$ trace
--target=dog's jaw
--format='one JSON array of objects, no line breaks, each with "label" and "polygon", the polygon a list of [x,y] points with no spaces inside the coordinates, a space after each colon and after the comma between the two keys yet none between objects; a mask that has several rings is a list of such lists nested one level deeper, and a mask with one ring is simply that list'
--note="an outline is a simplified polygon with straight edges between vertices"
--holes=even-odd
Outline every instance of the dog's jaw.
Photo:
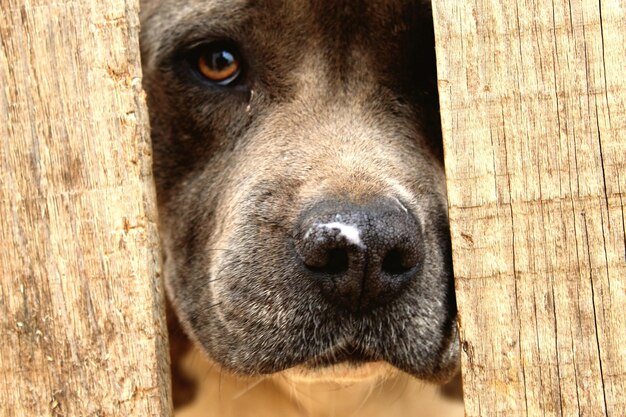
[{"label": "dog's jaw", "polygon": [[186,356],[177,358],[181,361],[181,371],[185,377],[198,382],[195,402],[188,403],[176,412],[176,417],[276,417],[300,417],[304,415],[315,417],[330,416],[390,417],[409,414],[414,417],[460,417],[464,416],[462,402],[452,400],[441,395],[437,387],[424,383],[385,365],[373,364],[360,371],[342,372],[343,365],[334,371],[317,375],[290,370],[269,376],[240,378],[224,372],[217,364],[203,358],[200,352],[192,350]]},{"label": "dog's jaw", "polygon": [[342,363],[326,367],[313,369],[303,366],[299,366],[282,371],[281,374],[288,380],[294,383],[336,383],[341,384],[358,383],[368,381],[375,383],[380,380],[388,379],[398,375],[400,371],[386,362],[382,361],[357,364]]}]

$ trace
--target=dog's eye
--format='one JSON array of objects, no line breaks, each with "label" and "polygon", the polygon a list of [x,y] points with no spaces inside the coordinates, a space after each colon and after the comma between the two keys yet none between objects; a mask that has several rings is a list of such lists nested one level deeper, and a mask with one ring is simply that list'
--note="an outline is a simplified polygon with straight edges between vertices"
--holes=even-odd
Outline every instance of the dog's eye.
[{"label": "dog's eye", "polygon": [[232,47],[221,42],[215,42],[198,48],[196,58],[196,66],[198,73],[209,81],[221,85],[228,85],[234,82],[241,73],[240,62],[237,51]]}]

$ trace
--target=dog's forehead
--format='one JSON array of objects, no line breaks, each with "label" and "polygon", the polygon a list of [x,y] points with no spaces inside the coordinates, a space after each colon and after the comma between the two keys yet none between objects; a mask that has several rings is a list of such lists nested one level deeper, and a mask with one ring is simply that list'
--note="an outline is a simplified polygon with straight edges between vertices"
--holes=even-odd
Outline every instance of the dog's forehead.
[{"label": "dog's forehead", "polygon": [[178,0],[141,0],[141,11],[152,15],[157,9],[161,16],[176,20],[180,19],[187,20],[190,14],[196,15],[200,14],[206,17],[215,14],[220,17],[226,14],[235,15],[240,12],[253,10],[264,11],[270,14],[277,14],[282,18],[286,17],[283,11],[318,12],[318,16],[311,16],[320,22],[339,16],[368,14],[370,21],[379,20],[386,20],[390,17],[397,17],[398,12],[406,11],[408,7],[426,8],[430,6],[430,0],[259,0],[188,0],[184,1]]},{"label": "dog's forehead", "polygon": [[263,46],[270,47],[276,42],[295,40],[300,36],[318,39],[320,44],[338,49],[357,40],[370,44],[388,41],[399,34],[409,32],[418,21],[417,17],[429,15],[429,0],[212,0],[142,0],[142,36],[153,52],[167,52],[167,46],[192,33],[234,36],[243,33],[262,34]]}]

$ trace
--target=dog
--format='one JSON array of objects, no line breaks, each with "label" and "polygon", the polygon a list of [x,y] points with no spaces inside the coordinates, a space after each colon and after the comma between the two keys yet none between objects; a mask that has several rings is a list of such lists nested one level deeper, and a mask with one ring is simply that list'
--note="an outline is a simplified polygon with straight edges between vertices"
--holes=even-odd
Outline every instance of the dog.
[{"label": "dog", "polygon": [[[197,415],[209,416],[372,415],[462,415],[462,405],[435,403],[434,385],[445,383],[459,371],[459,350],[438,103],[432,18],[428,0],[141,0],[142,65],[153,140],[153,166],[164,255],[165,284],[171,310],[170,330],[176,406],[195,398]],[[176,341],[185,336],[191,340],[193,356]],[[197,393],[182,395],[194,375]],[[189,404],[178,415],[192,415]]]}]

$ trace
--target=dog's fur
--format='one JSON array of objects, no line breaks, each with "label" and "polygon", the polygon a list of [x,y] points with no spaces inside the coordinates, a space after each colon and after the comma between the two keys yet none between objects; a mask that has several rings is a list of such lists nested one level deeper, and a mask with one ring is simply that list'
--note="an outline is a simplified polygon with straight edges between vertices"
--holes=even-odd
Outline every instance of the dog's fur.
[{"label": "dog's fur", "polygon": [[[438,109],[431,14],[427,2],[394,0],[144,0],[142,4],[142,61],[151,122],[161,230],[166,259],[165,276],[169,299],[187,335],[218,369],[223,381],[236,375],[247,377],[277,375],[291,384],[358,380],[353,397],[347,394],[339,415],[362,406],[349,400],[383,378],[440,382],[448,380],[458,369],[458,347]],[[298,247],[307,236],[298,228],[305,214],[323,202],[338,208],[371,206],[380,201],[396,201],[419,226],[420,270],[394,300],[368,309],[342,309],[330,302],[300,260]],[[226,38],[241,51],[242,75],[233,86],[212,85],[193,75],[188,52],[199,44]],[[349,360],[352,351],[359,351],[359,360]],[[239,409],[231,415],[249,415]],[[279,411],[267,415],[290,415]]]}]

